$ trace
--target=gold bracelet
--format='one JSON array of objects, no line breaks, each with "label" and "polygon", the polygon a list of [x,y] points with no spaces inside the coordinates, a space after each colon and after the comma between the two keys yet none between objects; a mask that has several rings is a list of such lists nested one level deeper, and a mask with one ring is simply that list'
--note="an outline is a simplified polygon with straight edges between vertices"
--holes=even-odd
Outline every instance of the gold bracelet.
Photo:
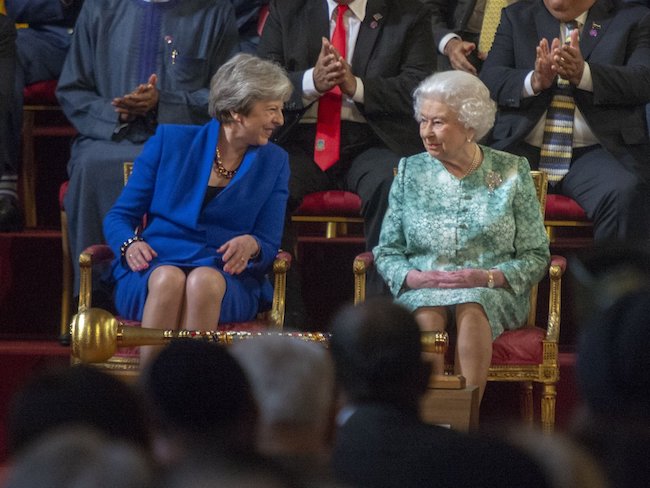
[{"label": "gold bracelet", "polygon": [[494,275],[492,269],[488,269],[487,272],[487,287],[491,289],[495,287]]}]

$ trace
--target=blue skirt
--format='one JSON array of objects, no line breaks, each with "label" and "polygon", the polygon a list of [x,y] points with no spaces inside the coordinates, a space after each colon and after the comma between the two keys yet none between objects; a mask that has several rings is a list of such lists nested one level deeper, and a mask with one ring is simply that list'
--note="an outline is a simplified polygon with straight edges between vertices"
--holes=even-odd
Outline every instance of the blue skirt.
[{"label": "blue skirt", "polygon": [[[231,275],[216,266],[209,266],[220,272],[226,281],[226,291],[222,301],[219,323],[228,323],[248,321],[254,319],[259,310],[262,299],[262,287],[259,281],[245,272],[238,275]],[[128,272],[116,282],[114,301],[118,314],[125,319],[141,321],[145,303],[148,293],[148,280],[150,275],[157,266],[164,265],[170,265],[170,263],[159,263],[145,270],[137,272]],[[197,267],[195,266],[177,265],[181,267],[189,269]],[[165,324],[160,324],[160,328],[174,328]]]}]

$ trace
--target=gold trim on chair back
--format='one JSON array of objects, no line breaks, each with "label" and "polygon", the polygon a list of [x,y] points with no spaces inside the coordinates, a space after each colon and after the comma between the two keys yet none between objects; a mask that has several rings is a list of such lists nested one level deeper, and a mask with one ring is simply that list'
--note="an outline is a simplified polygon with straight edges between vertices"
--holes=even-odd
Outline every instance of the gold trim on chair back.
[{"label": "gold trim on chair back", "polygon": [[[531,171],[530,173],[534,183],[538,200],[540,205],[540,209],[543,219],[548,186],[548,177],[547,173],[540,171]],[[529,313],[526,325],[531,327],[536,324],[537,302],[538,288],[538,284],[535,284],[531,289],[529,304]]]},{"label": "gold trim on chair back", "polygon": [[126,185],[130,176],[131,176],[133,169],[134,163],[132,162],[124,162],[123,165],[123,179],[124,185]]}]

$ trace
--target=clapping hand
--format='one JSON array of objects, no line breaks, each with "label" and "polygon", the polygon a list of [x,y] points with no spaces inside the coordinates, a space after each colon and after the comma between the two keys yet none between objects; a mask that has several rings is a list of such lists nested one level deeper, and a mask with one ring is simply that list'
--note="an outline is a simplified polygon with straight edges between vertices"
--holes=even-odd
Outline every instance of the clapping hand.
[{"label": "clapping hand", "polygon": [[349,96],[353,96],[356,90],[356,78],[352,73],[351,66],[336,49],[326,38],[322,38],[322,46],[313,73],[314,84],[316,88],[320,93],[324,93],[330,90],[336,86],[339,86],[341,92]]},{"label": "clapping hand", "polygon": [[113,99],[112,103],[122,122],[130,122],[138,116],[143,116],[157,107],[159,99],[159,92],[157,88],[157,74],[152,74],[149,78],[147,84],[141,84],[131,92],[121,97],[117,97]]},{"label": "clapping hand", "polygon": [[553,55],[560,46],[560,40],[555,37],[550,48],[547,39],[543,38],[536,48],[536,53],[535,68],[532,76],[531,83],[534,92],[537,93],[549,88],[553,83],[557,75],[557,73],[554,67]]},{"label": "clapping hand", "polygon": [[579,47],[579,31],[575,28],[570,34],[569,43],[560,45],[553,49],[552,63],[552,68],[558,75],[567,80],[573,85],[577,86],[581,81],[584,69],[585,62]]}]

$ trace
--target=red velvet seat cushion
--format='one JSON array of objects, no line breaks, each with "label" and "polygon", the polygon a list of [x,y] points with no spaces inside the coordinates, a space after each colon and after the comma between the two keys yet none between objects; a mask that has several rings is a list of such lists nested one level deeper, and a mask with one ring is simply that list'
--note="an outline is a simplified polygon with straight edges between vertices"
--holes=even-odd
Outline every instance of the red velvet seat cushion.
[{"label": "red velvet seat cushion", "polygon": [[545,337],[546,331],[537,327],[526,327],[519,329],[506,331],[494,340],[493,345],[492,365],[533,364],[541,364],[543,352],[542,342]]},{"label": "red velvet seat cushion", "polygon": [[67,180],[60,185],[58,198],[60,210],[65,210],[64,205],[64,198],[67,192],[69,181]]},{"label": "red velvet seat cushion", "polygon": [[361,209],[361,198],[356,194],[351,192],[336,190],[329,190],[320,192],[310,193],[305,196],[301,205],[294,214],[297,215],[327,215],[340,216],[359,217]]},{"label": "red velvet seat cushion", "polygon": [[563,195],[547,195],[545,210],[545,220],[564,220],[587,221],[588,219],[584,210],[572,199]]},{"label": "red velvet seat cushion", "polygon": [[58,101],[55,95],[55,91],[57,86],[57,80],[44,80],[26,86],[23,91],[24,105],[58,105]]}]

